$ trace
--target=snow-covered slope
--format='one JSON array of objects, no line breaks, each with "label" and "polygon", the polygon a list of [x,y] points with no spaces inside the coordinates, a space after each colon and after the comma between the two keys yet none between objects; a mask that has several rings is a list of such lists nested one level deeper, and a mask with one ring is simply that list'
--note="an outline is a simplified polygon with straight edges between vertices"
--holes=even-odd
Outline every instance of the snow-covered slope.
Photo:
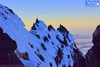
[{"label": "snow-covered slope", "polygon": [[[81,53],[75,45],[73,37],[61,24],[60,26],[57,30],[52,27],[51,25],[47,27],[47,25],[42,21],[37,19],[36,22],[37,23],[34,23],[31,31],[30,32],[28,31],[24,28],[25,26],[24,24],[18,16],[10,9],[2,5],[0,5],[0,26],[3,30],[5,34],[6,32],[12,39],[16,41],[17,45],[17,50],[15,52],[17,56],[22,62],[26,67],[28,66],[29,67],[37,66],[42,67],[66,67],[70,66],[68,67],[73,67],[74,62],[77,56],[77,54],[79,54],[83,57]],[[76,49],[77,51],[77,52],[75,51]]]}]

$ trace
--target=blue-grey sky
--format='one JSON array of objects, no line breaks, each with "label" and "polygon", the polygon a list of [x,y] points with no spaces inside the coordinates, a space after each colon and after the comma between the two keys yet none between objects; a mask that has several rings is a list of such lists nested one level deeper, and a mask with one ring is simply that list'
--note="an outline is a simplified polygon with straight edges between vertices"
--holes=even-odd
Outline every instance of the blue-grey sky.
[{"label": "blue-grey sky", "polygon": [[99,24],[100,20],[99,17],[100,19],[100,6],[96,7],[95,6],[93,7],[86,7],[85,5],[85,1],[87,0],[0,0],[0,4],[2,4],[10,8],[22,19],[25,24],[27,29],[30,30],[31,27],[33,23],[37,17],[41,20],[43,20],[47,25],[51,24],[56,28],[60,25],[58,24],[62,24],[72,32],[70,33],[79,33],[83,34],[88,33],[94,31],[95,27]]}]

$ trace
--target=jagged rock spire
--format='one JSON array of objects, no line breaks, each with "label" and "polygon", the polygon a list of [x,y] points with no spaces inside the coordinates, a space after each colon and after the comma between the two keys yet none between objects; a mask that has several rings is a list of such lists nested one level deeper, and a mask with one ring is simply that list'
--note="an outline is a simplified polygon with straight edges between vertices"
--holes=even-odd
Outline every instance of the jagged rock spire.
[{"label": "jagged rock spire", "polygon": [[32,25],[31,30],[36,30],[36,28],[33,22],[33,27]]},{"label": "jagged rock spire", "polygon": [[38,17],[35,22],[34,24],[33,22],[33,25],[31,29],[32,30],[42,29],[46,29],[47,27],[47,26],[42,20],[38,20]]},{"label": "jagged rock spire", "polygon": [[52,25],[49,25],[47,29],[50,31],[52,30],[50,29],[55,30]]},{"label": "jagged rock spire", "polygon": [[60,23],[60,27],[56,29],[60,32],[63,33],[66,33],[64,32],[68,33],[67,29],[62,25]]},{"label": "jagged rock spire", "polygon": [[36,17],[36,22],[32,24],[34,25],[30,28],[33,30],[36,30],[35,24],[38,23],[39,23],[38,17],[37,19]]},{"label": "jagged rock spire", "polygon": [[39,21],[37,17],[36,19],[36,23],[39,23]]}]

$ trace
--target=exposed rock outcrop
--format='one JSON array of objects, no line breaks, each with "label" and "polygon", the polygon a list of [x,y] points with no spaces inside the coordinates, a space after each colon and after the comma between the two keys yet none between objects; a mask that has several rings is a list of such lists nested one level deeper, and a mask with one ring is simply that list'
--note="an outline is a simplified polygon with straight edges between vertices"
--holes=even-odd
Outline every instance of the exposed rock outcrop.
[{"label": "exposed rock outcrop", "polygon": [[93,40],[92,40],[94,45],[93,46],[90,50],[89,49],[86,55],[87,62],[87,66],[90,67],[100,67],[100,26],[99,24],[93,34]]},{"label": "exposed rock outcrop", "polygon": [[50,31],[53,30],[55,30],[52,25],[49,25],[47,29]]},{"label": "exposed rock outcrop", "polygon": [[14,67],[21,66],[23,67],[24,66],[20,60],[19,59],[14,52],[17,47],[16,42],[9,37],[5,32],[4,34],[2,28],[0,28],[0,66],[3,66],[1,65],[5,66],[9,66],[10,64],[10,67]]},{"label": "exposed rock outcrop", "polygon": [[87,67],[86,58],[82,56],[82,54],[79,50],[79,49],[75,50],[74,51],[74,58],[73,56],[74,60],[74,64],[73,67]]},{"label": "exposed rock outcrop", "polygon": [[29,57],[27,52],[21,53],[17,50],[16,49],[16,54],[21,58],[25,60],[29,60]]}]

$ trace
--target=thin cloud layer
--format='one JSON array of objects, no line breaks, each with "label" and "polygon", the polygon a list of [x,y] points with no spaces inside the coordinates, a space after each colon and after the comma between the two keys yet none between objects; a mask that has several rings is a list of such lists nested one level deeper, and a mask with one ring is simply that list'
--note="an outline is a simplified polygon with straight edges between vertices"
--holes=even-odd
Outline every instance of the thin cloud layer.
[{"label": "thin cloud layer", "polygon": [[74,34],[75,42],[77,46],[84,55],[86,54],[89,49],[93,46],[92,41],[92,36],[90,35],[86,35],[76,34],[75,36]]}]

